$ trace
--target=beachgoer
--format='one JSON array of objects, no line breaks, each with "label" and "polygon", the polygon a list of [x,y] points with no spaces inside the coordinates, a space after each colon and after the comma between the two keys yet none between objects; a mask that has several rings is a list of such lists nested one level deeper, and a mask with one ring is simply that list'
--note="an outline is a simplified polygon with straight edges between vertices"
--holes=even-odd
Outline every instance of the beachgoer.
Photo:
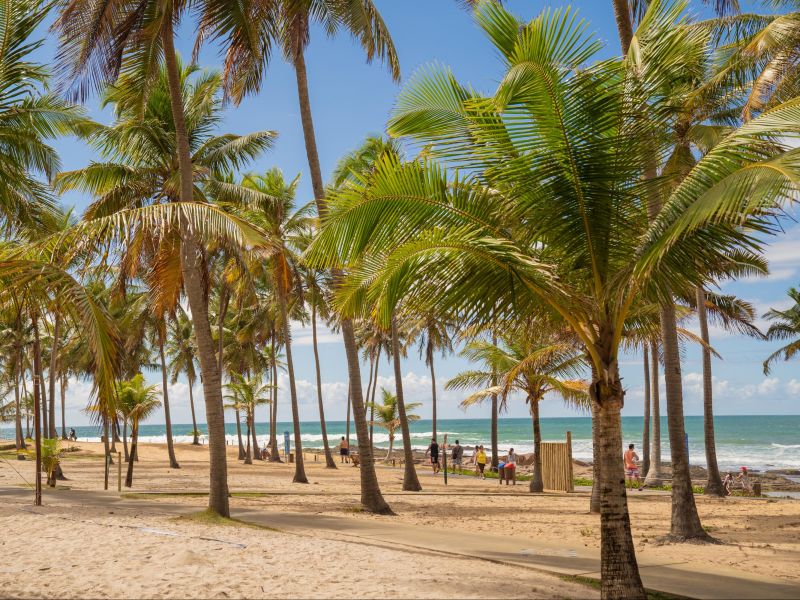
[{"label": "beachgoer", "polygon": [[425,455],[430,455],[430,459],[434,475],[438,473],[440,469],[439,462],[439,446],[435,438],[431,438],[431,443],[427,449]]},{"label": "beachgoer", "polygon": [[725,477],[723,481],[723,487],[725,495],[727,496],[731,495],[732,491],[732,487],[734,483],[734,478],[732,474],[728,472]]},{"label": "beachgoer", "polygon": [[345,463],[349,462],[349,444],[343,435],[339,444],[340,456],[340,463],[345,462]]},{"label": "beachgoer", "polygon": [[459,440],[456,440],[452,450],[453,473],[455,474],[457,469],[461,469],[462,465],[462,460],[463,456],[464,448],[460,445]]},{"label": "beachgoer", "polygon": [[747,467],[740,467],[740,472],[736,479],[736,481],[740,483],[744,492],[751,493],[752,491],[752,487],[749,478]]},{"label": "beachgoer", "polygon": [[68,439],[72,441],[77,441],[76,433],[73,427],[72,429],[71,427]]},{"label": "beachgoer", "polygon": [[477,468],[480,474],[481,479],[485,479],[485,475],[484,471],[487,461],[487,457],[483,446],[481,444],[476,451],[476,455],[475,459]]},{"label": "beachgoer", "polygon": [[261,454],[262,461],[263,460],[268,460],[269,456],[268,444],[265,440]]},{"label": "beachgoer", "polygon": [[624,454],[625,479],[631,482],[635,479],[639,492],[643,489],[638,466],[639,458],[638,454],[634,451],[634,444],[630,443],[628,449]]},{"label": "beachgoer", "polygon": [[497,470],[499,478],[499,483],[501,486],[505,478],[505,465],[506,465],[505,461],[501,460],[500,459],[497,466]]},{"label": "beachgoer", "polygon": [[508,453],[507,459],[505,463],[505,476],[506,484],[509,485],[509,481],[513,481],[513,485],[516,485],[516,479],[515,475],[516,467],[516,455],[513,448],[511,448]]}]

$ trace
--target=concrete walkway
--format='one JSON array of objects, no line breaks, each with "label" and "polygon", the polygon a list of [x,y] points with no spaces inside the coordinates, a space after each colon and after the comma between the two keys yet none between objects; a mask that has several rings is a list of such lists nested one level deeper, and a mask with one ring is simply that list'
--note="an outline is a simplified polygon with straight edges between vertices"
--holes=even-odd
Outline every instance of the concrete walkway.
[{"label": "concrete walkway", "polygon": [[[305,513],[267,512],[252,508],[236,508],[231,515],[237,519],[294,533],[326,532],[338,538],[384,546],[475,558],[563,575],[599,580],[599,552],[585,548],[548,544],[525,538],[474,533],[401,523],[390,518],[370,519],[316,515]],[[651,560],[639,560],[640,572],[646,589],[675,596],[705,599],[759,599],[768,598],[794,600],[800,598],[800,585],[781,582],[722,568],[707,569],[685,562],[667,564]],[[196,506],[120,496],[116,493],[62,490],[46,490],[44,502],[50,506],[75,504],[141,512],[143,508],[159,514],[180,515],[197,511]],[[32,499],[31,490],[19,488],[0,488],[0,498]]]}]

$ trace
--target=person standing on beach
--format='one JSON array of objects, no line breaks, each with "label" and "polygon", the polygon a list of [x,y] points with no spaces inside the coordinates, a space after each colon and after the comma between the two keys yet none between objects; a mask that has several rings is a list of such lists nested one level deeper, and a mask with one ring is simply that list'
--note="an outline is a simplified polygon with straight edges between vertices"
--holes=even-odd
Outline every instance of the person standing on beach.
[{"label": "person standing on beach", "polygon": [[426,456],[430,454],[430,459],[434,475],[438,473],[440,469],[439,464],[439,446],[435,438],[431,438],[431,443],[426,451]]},{"label": "person standing on beach", "polygon": [[476,447],[476,454],[475,459],[477,470],[479,473],[481,479],[485,479],[485,474],[484,472],[487,461],[487,457],[483,445]]},{"label": "person standing on beach", "polygon": [[464,449],[460,444],[457,439],[452,449],[452,453],[453,473],[455,474],[457,470],[462,468],[462,461]]},{"label": "person standing on beach", "polygon": [[339,444],[340,456],[340,464],[344,462],[349,462],[349,444],[343,435]]},{"label": "person standing on beach", "polygon": [[506,484],[509,485],[509,480],[513,481],[513,485],[516,485],[516,455],[513,448],[511,448],[508,453],[507,459],[505,465],[505,474]]},{"label": "person standing on beach", "polygon": [[752,493],[752,487],[749,479],[749,475],[747,467],[740,467],[740,472],[736,479],[736,481],[740,483],[743,491],[747,493]]},{"label": "person standing on beach", "polygon": [[630,443],[628,449],[624,454],[624,463],[626,480],[632,483],[635,478],[637,489],[641,492],[644,487],[641,482],[639,470],[638,466],[639,458],[638,454],[634,451],[634,444]]}]

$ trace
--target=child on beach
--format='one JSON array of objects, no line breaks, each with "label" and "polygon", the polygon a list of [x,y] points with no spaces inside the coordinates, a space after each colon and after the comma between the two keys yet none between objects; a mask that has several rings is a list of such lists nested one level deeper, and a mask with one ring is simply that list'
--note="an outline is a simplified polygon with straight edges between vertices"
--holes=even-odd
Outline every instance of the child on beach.
[{"label": "child on beach", "polygon": [[725,496],[730,496],[732,491],[732,487],[734,483],[734,479],[731,473],[729,471],[725,477],[723,481],[723,487]]}]

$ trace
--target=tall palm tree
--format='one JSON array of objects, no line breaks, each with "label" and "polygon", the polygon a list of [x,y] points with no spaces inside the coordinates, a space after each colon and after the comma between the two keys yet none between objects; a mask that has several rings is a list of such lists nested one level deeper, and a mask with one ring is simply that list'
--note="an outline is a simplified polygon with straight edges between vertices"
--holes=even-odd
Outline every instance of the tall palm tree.
[{"label": "tall palm tree", "polygon": [[[501,400],[501,409],[505,409],[509,395],[515,391],[523,393],[531,415],[534,446],[534,471],[530,486],[530,492],[542,492],[544,488],[542,474],[540,416],[540,403],[548,393],[558,395],[569,405],[584,410],[588,409],[588,382],[576,379],[585,366],[585,359],[575,345],[537,334],[533,326],[524,328],[505,338],[502,346],[483,341],[474,341],[467,345],[461,354],[471,361],[483,363],[487,368],[483,371],[466,371],[449,380],[446,385],[447,389],[473,389],[480,386],[484,388],[475,391],[462,401],[462,406],[466,407],[497,394]],[[499,376],[499,385],[491,385],[495,378]]]},{"label": "tall palm tree", "polygon": [[771,309],[764,314],[764,318],[772,322],[766,333],[766,339],[773,341],[778,340],[782,341],[789,340],[787,344],[774,352],[764,361],[763,368],[765,375],[769,374],[774,363],[779,360],[788,361],[800,353],[800,290],[793,287],[787,291],[788,296],[794,303],[791,307],[785,310]]},{"label": "tall palm tree", "polygon": [[[377,318],[387,326],[399,303],[420,310],[436,307],[474,322],[491,322],[494,313],[528,317],[544,309],[559,315],[583,345],[594,369],[590,395],[598,407],[601,490],[601,571],[604,596],[639,597],[644,595],[635,557],[622,472],[620,412],[624,395],[617,359],[627,320],[637,300],[659,301],[725,274],[719,270],[734,249],[759,250],[757,239],[743,234],[794,194],[792,153],[762,142],[794,134],[797,103],[789,102],[728,135],[704,156],[674,190],[657,180],[644,182],[653,141],[653,121],[632,118],[631,105],[646,99],[658,119],[663,98],[632,84],[627,64],[620,60],[591,61],[601,46],[568,11],[551,11],[525,24],[493,2],[478,7],[477,21],[502,58],[505,67],[494,95],[486,97],[459,83],[447,69],[429,68],[402,91],[389,127],[391,134],[408,136],[429,148],[430,161],[403,164],[386,159],[370,180],[330,195],[330,215],[306,258],[315,265],[347,265],[350,280],[337,290],[336,305],[346,307],[365,293],[375,301]],[[650,24],[649,51],[661,54],[659,79],[681,74],[702,33],[676,24],[674,19],[657,19]],[[646,212],[653,185],[665,204],[654,222]],[[463,167],[467,179],[452,177],[433,158]],[[754,199],[749,184],[753,171],[769,181]]]},{"label": "tall palm tree", "polygon": [[[244,411],[249,432],[255,431],[255,414],[257,406],[270,403],[270,399],[266,396],[269,386],[262,383],[260,375],[256,375],[248,378],[241,374],[233,373],[231,382],[225,386],[230,393],[231,404],[236,406],[240,411]],[[257,442],[254,436],[252,454],[250,448],[250,437],[248,436],[246,459],[247,464],[253,463],[251,458],[258,450]]]},{"label": "tall palm tree", "polygon": [[[117,89],[122,109],[141,116],[146,114],[154,89],[167,91],[161,96],[170,112],[169,127],[161,127],[165,136],[151,140],[169,151],[168,157],[171,167],[177,167],[179,181],[171,181],[168,202],[192,203],[195,199],[192,141],[189,127],[193,116],[192,105],[186,103],[185,82],[174,46],[174,29],[188,4],[180,0],[147,0],[137,3],[115,3],[112,11],[107,4],[88,0],[69,0],[61,7],[61,13],[54,25],[59,34],[57,69],[62,75],[62,87],[75,97],[84,97],[108,83],[123,82]],[[224,414],[220,373],[209,320],[208,299],[204,283],[205,276],[204,251],[196,235],[204,229],[191,226],[203,221],[188,216],[188,211],[203,212],[209,218],[211,210],[176,206],[177,210],[158,211],[172,213],[179,242],[180,270],[194,325],[204,390],[210,454],[210,482],[209,507],[220,515],[229,516],[225,446]],[[232,153],[241,155],[240,145],[229,139],[215,147],[204,149],[225,162]],[[249,138],[251,150],[263,150],[271,136],[261,134]],[[121,171],[116,178],[124,177],[127,171]],[[140,134],[138,142],[148,137]]]},{"label": "tall palm tree", "polygon": [[[387,461],[391,459],[396,431],[401,425],[401,421],[398,408],[397,396],[382,388],[381,404],[376,404],[375,409],[377,417],[375,424],[386,430],[389,438],[387,455],[384,460]],[[420,416],[413,413],[412,411],[420,407],[422,403],[409,403],[405,406],[406,412],[406,421],[413,422],[419,420]]]},{"label": "tall palm tree", "polygon": [[170,382],[174,385],[181,374],[185,373],[189,389],[189,399],[193,429],[193,445],[199,445],[199,432],[197,426],[193,394],[193,387],[197,379],[197,356],[192,327],[192,322],[182,309],[175,318],[170,321],[170,334],[167,341],[166,352],[170,359],[169,368],[171,375]]},{"label": "tall palm tree", "polygon": [[397,322],[398,318],[395,313],[391,320],[391,343],[396,393],[396,401],[404,447],[404,468],[403,491],[421,491],[422,488],[418,478],[414,464],[413,449],[411,445],[411,440],[403,389],[401,362],[401,351],[400,333]]},{"label": "tall palm tree", "polygon": [[154,413],[161,404],[159,399],[156,385],[147,385],[142,374],[137,374],[131,379],[118,382],[117,387],[117,403],[120,410],[131,425],[131,447],[125,481],[125,487],[132,488],[133,474],[133,467],[137,453],[139,426],[140,422]]},{"label": "tall palm tree", "polygon": [[[330,32],[345,31],[351,33],[365,51],[368,63],[377,58],[387,64],[394,80],[400,80],[399,61],[389,32],[372,0],[362,0],[358,2],[341,2],[337,0],[259,0],[242,5],[219,0],[202,0],[198,7],[201,17],[197,48],[206,38],[221,39],[225,54],[225,77],[227,94],[237,103],[247,95],[259,91],[274,46],[278,46],[295,70],[302,125],[314,197],[320,219],[324,220],[327,214],[324,185],[314,129],[304,49],[309,45],[312,22],[319,22]],[[380,492],[368,438],[368,430],[362,389],[358,351],[352,322],[344,318],[341,327],[348,365],[348,378],[359,448],[362,503],[366,509],[376,513],[390,513],[390,509]],[[341,274],[334,269],[334,278]]]}]

